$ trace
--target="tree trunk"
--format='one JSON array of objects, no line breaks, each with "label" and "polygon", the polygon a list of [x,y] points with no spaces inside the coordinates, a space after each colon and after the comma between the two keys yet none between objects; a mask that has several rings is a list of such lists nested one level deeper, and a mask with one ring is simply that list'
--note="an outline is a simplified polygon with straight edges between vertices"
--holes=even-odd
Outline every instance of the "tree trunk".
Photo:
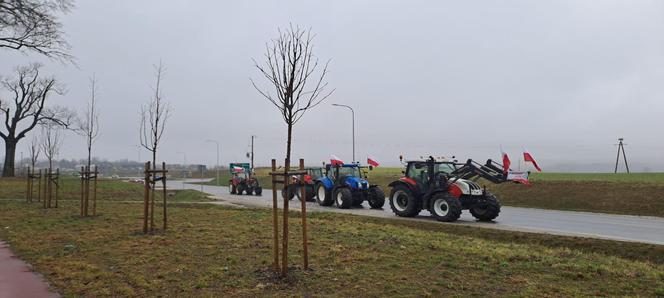
[{"label": "tree trunk", "polygon": [[291,148],[292,130],[292,124],[288,123],[287,144],[286,160],[290,163],[291,157]]},{"label": "tree trunk", "polygon": [[14,177],[15,175],[14,169],[15,165],[15,157],[16,147],[19,140],[7,139],[5,141],[5,156],[2,177]]}]

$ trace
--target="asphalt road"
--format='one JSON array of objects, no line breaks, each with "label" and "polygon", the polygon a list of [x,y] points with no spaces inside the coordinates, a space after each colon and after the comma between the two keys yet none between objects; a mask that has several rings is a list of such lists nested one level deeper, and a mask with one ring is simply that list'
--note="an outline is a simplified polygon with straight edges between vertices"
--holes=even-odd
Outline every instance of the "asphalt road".
[{"label": "asphalt road", "polygon": [[[422,211],[417,218],[405,218],[394,216],[387,201],[382,210],[370,209],[365,201],[363,208],[341,209],[334,207],[323,207],[314,202],[307,202],[307,211],[314,212],[334,212],[376,217],[426,221],[435,224],[454,224],[499,229],[552,234],[638,242],[664,245],[664,218],[656,217],[620,215],[584,212],[561,211],[503,206],[499,216],[493,223],[478,222],[465,209],[459,221],[452,223],[443,223],[433,220],[427,211]],[[180,181],[169,181],[168,188],[179,189],[183,188],[199,190],[214,196],[218,200],[212,204],[220,204],[242,206],[271,207],[272,202],[271,190],[264,190],[263,196],[230,195],[227,187],[206,186],[184,183]],[[292,200],[290,205],[292,210],[300,210],[299,201]],[[283,204],[279,193],[280,206]]]}]

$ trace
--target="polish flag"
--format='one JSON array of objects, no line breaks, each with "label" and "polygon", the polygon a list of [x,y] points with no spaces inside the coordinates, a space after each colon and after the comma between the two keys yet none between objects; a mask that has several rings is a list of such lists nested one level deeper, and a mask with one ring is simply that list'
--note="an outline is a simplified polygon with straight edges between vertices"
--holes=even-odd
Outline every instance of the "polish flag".
[{"label": "polish flag", "polygon": [[369,155],[367,158],[367,164],[368,164],[374,167],[378,167],[379,165],[379,164],[373,156]]},{"label": "polish flag", "polygon": [[508,155],[502,150],[502,146],[501,148],[501,152],[503,165],[503,169],[504,173],[508,173],[511,163],[511,162]]},{"label": "polish flag", "polygon": [[538,165],[533,157],[530,153],[529,151],[524,148],[523,149],[524,162],[531,162],[538,172],[541,172],[541,168]]},{"label": "polish flag", "polygon": [[331,163],[333,166],[338,165],[343,165],[344,163],[341,159],[334,155],[331,155],[331,160],[330,158]]}]

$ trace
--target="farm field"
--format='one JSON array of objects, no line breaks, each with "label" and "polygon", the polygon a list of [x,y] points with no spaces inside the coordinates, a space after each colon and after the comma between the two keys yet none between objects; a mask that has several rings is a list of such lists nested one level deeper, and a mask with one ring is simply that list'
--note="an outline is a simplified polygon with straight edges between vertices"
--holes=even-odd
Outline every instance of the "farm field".
[{"label": "farm field", "polygon": [[[621,173],[617,174],[607,173],[532,173],[530,177],[532,185],[530,186],[508,183],[498,185],[481,181],[480,184],[486,185],[488,190],[499,196],[502,205],[560,210],[596,212],[633,215],[659,216],[664,218],[664,173]],[[370,183],[380,185],[389,196],[389,188],[387,184],[399,178],[401,174],[402,168],[387,168],[379,167],[368,173]],[[268,176],[269,169],[261,168],[256,170],[258,178],[264,188],[271,188],[271,182]],[[223,171],[219,185],[227,185],[230,175]],[[216,180],[204,184],[217,185]]]},{"label": "farm field", "polygon": [[[34,204],[6,199],[7,194],[21,193],[21,185],[12,180],[0,179],[0,189],[4,190],[0,202],[0,239],[7,241],[17,255],[32,264],[62,296],[215,296],[221,293],[238,296],[385,296],[495,295],[503,296],[655,296],[664,294],[664,246],[502,231],[450,225],[445,226],[329,213],[309,214],[310,256],[311,271],[302,271],[298,252],[301,245],[298,212],[290,213],[292,274],[288,280],[278,281],[270,274],[271,248],[270,211],[263,209],[235,209],[204,204],[174,203],[169,208],[169,231],[148,236],[140,235],[141,205],[125,201],[140,200],[141,196],[133,196],[136,185],[114,181],[104,181],[106,195],[117,198],[100,201],[98,217],[82,219],[77,216],[77,200],[62,200],[62,208],[45,210]],[[192,191],[191,200],[202,199],[202,195]]]}]

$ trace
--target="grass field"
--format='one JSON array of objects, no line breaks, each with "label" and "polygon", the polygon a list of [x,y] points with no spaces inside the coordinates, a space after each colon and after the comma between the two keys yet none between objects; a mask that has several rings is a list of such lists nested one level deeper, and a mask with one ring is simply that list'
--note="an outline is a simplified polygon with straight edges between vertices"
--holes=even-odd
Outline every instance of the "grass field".
[{"label": "grass field", "polygon": [[[485,182],[481,182],[490,191],[498,195],[503,205],[561,210],[583,211],[635,215],[644,215],[664,217],[664,173],[621,173],[617,174],[599,173],[531,173],[532,186],[528,186],[506,183],[498,185]],[[369,173],[369,179],[371,183],[380,185],[389,195],[389,188],[387,184],[399,178],[401,174],[402,168],[387,168],[379,167]],[[268,176],[268,169],[257,169],[257,176],[262,185],[267,188],[271,188],[271,182]],[[227,185],[229,174],[224,172],[219,185]],[[205,184],[217,185],[216,180]]]},{"label": "grass field", "polygon": [[[269,271],[271,259],[270,212],[264,209],[236,209],[202,204],[176,203],[169,207],[169,232],[146,236],[140,234],[141,220],[141,205],[117,199],[100,201],[99,217],[82,219],[77,216],[77,200],[63,200],[62,208],[45,210],[17,200],[0,200],[0,238],[8,242],[17,254],[31,264],[64,296],[316,296],[356,296],[363,297],[386,296],[581,296],[664,296],[664,246],[512,232],[451,225],[438,225],[326,213],[309,214],[311,271],[301,271],[299,213],[290,214],[292,275],[288,280],[276,280]],[[134,185],[117,182],[107,182],[106,195],[137,199],[125,194],[133,192]],[[15,181],[0,179],[1,198],[16,186]]]}]

